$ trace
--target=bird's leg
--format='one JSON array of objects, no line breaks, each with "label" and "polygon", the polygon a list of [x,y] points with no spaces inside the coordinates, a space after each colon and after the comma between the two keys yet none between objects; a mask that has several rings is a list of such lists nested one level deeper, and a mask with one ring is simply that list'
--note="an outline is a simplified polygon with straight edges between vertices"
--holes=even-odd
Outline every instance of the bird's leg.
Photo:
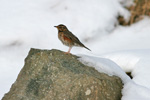
[{"label": "bird's leg", "polygon": [[70,52],[72,48],[73,47],[69,47],[68,53],[67,51],[66,54],[70,54]]},{"label": "bird's leg", "polygon": [[72,48],[73,47],[69,47],[68,53],[70,53],[70,52]]}]

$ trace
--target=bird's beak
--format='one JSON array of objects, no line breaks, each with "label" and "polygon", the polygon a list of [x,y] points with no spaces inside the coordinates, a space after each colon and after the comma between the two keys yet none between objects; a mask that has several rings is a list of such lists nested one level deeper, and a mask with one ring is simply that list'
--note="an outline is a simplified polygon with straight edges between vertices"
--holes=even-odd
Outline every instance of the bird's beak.
[{"label": "bird's beak", "polygon": [[57,29],[57,26],[53,26],[56,27]]}]

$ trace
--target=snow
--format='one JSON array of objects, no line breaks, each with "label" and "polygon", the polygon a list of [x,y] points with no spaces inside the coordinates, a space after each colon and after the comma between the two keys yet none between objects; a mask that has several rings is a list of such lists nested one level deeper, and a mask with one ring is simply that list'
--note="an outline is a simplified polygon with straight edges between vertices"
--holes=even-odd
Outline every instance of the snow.
[{"label": "snow", "polygon": [[[150,94],[150,78],[149,80],[150,72],[150,33],[150,18],[145,16],[144,19],[130,26],[119,26],[117,20],[117,15],[123,16],[127,20],[129,19],[130,15],[129,11],[124,8],[125,6],[129,6],[133,4],[132,0],[96,0],[92,1],[88,0],[64,0],[62,3],[62,0],[8,0],[0,0],[0,66],[0,98],[2,98],[4,94],[8,92],[11,86],[15,81],[20,71],[24,64],[24,60],[27,55],[30,48],[49,49],[59,49],[64,51],[68,51],[68,47],[64,46],[58,39],[57,34],[57,29],[54,28],[55,25],[61,24],[65,24],[68,28],[71,31],[89,48],[93,51],[91,52],[83,48],[78,48],[74,47],[70,52],[74,54],[78,54],[83,57],[79,60],[86,64],[95,67],[98,71],[106,73],[109,75],[114,75],[118,76],[123,80],[124,86],[122,91],[123,95],[122,100],[150,100],[150,96],[147,94]],[[131,72],[133,79],[130,79],[124,72]]]},{"label": "snow", "polygon": [[[100,41],[96,41],[93,43],[97,43],[99,45],[98,49],[95,49],[93,50],[94,54],[99,54],[111,52],[115,51],[126,50],[143,49],[149,49],[150,47],[149,43],[150,37],[150,26],[149,28],[150,24],[150,19],[149,17],[145,17],[143,20],[137,23],[133,24],[130,26],[122,27],[124,26],[119,26],[113,31],[108,35],[106,35],[100,39],[98,40]],[[97,45],[92,45],[91,48],[97,48]]]},{"label": "snow", "polygon": [[131,81],[129,82],[128,83],[124,85],[124,87],[122,91],[123,95],[122,100],[150,100],[150,95],[149,97],[150,89],[144,87],[140,85],[134,83],[134,82]]},{"label": "snow", "polygon": [[[117,76],[121,78],[124,84],[124,87],[122,91],[123,95],[122,100],[150,100],[150,94],[149,96],[150,90],[150,78],[149,80],[150,72],[150,49],[148,50],[132,50],[118,51],[102,55],[99,57],[94,57],[82,55],[80,55],[81,57],[79,60],[84,64],[93,67],[100,72],[106,73],[107,74],[111,76],[113,75]],[[124,71],[128,72],[132,72],[131,73],[133,77],[131,80]]]},{"label": "snow", "polygon": [[131,72],[131,73],[133,77],[132,81],[133,80],[136,83],[140,85],[144,86],[150,89],[150,80],[146,80],[144,79],[149,79],[150,73],[148,69],[150,69],[150,49],[146,50],[146,49],[144,50],[136,50],[122,51],[114,52],[109,54],[103,55],[103,57],[108,58],[117,63],[123,70],[127,72]]},{"label": "snow", "polygon": [[122,79],[123,83],[125,84],[129,81],[131,80],[126,74],[117,64],[110,60],[109,59],[97,57],[96,59],[96,57],[86,56],[85,55],[81,55],[81,58],[79,58],[79,62],[80,60],[83,64],[93,67],[100,72],[106,73],[107,74],[111,76],[113,75],[118,76]]}]

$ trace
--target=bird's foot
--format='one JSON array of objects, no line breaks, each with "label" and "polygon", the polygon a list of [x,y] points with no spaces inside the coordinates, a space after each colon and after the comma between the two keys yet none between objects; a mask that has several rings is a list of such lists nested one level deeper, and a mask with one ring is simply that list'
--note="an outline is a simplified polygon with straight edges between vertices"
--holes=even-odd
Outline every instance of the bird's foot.
[{"label": "bird's foot", "polygon": [[72,53],[69,52],[65,52],[65,54],[70,55]]}]

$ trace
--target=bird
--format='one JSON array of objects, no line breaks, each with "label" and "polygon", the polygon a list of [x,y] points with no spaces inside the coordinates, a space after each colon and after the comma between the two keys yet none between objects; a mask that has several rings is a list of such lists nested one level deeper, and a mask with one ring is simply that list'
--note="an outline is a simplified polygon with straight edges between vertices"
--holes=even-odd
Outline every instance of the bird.
[{"label": "bird", "polygon": [[68,53],[67,51],[66,54],[70,54],[70,52],[73,46],[83,47],[90,51],[92,51],[88,48],[82,43],[80,41],[72,32],[70,32],[66,26],[62,24],[60,24],[56,26],[53,27],[57,28],[58,32],[58,37],[61,42],[65,45],[69,47]]}]

